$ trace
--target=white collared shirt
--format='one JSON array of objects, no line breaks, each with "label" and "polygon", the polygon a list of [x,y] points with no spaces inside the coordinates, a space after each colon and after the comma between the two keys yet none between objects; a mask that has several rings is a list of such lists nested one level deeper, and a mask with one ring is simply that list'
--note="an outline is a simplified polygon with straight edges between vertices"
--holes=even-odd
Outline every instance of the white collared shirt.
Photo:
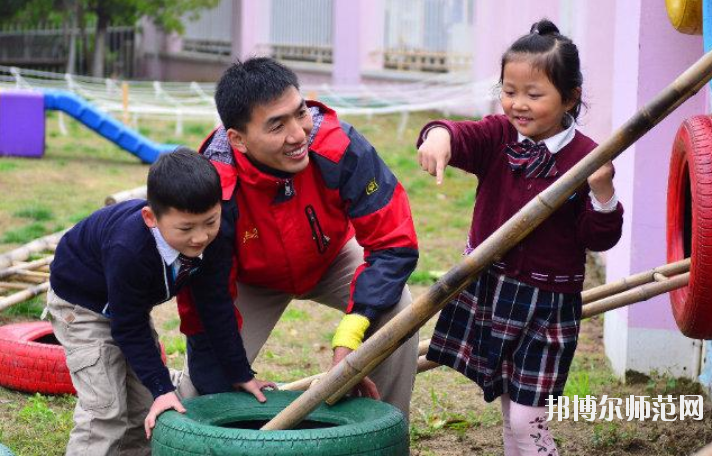
[{"label": "white collared shirt", "polygon": [[[174,280],[182,264],[179,258],[180,252],[169,245],[162,235],[157,227],[155,227],[150,229],[153,236],[154,236],[159,253],[166,265],[170,266],[173,273]],[[202,252],[198,257],[202,259],[203,255]]]},{"label": "white collared shirt", "polygon": [[[517,132],[518,142],[528,140],[538,144],[544,143],[552,155],[556,154],[573,140],[576,132],[574,119],[570,114],[566,114],[568,119],[569,127],[565,130],[541,141],[535,141]],[[608,202],[603,203],[599,202],[591,191],[589,194],[594,210],[598,212],[612,212],[616,210],[618,202],[618,198],[615,192]]]}]

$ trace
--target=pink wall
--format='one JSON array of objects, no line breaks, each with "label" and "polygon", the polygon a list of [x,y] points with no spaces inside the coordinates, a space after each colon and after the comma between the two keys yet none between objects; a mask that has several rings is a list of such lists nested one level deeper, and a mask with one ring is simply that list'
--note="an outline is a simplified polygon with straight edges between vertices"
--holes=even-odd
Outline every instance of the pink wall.
[{"label": "pink wall", "polygon": [[[669,156],[674,136],[683,118],[706,112],[704,90],[684,104],[629,149],[615,162],[618,173],[615,182],[619,195],[626,206],[623,240],[608,254],[608,281],[613,280],[666,263],[665,233],[666,195]],[[618,1],[615,38],[612,123],[614,128],[619,126],[702,55],[702,37],[679,34],[670,26],[663,3],[638,0]],[[630,327],[676,330],[667,294],[614,312],[616,317],[625,319]]]}]

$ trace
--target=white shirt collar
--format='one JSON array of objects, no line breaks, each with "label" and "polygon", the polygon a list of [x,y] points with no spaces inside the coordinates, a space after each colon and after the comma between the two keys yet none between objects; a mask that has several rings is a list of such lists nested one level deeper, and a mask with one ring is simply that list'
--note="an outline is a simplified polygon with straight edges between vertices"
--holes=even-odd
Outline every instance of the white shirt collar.
[{"label": "white shirt collar", "polygon": [[156,241],[157,246],[159,253],[166,264],[170,266],[178,259],[180,252],[169,245],[165,240],[157,227],[152,227],[151,231]]},{"label": "white shirt collar", "polygon": [[[555,135],[538,142],[543,142],[551,153],[555,154],[562,149],[572,141],[575,135],[576,130],[575,127],[575,122],[573,118],[570,114],[566,114],[570,126],[565,130]],[[529,138],[518,133],[518,142],[522,142],[526,139],[535,142]]]}]

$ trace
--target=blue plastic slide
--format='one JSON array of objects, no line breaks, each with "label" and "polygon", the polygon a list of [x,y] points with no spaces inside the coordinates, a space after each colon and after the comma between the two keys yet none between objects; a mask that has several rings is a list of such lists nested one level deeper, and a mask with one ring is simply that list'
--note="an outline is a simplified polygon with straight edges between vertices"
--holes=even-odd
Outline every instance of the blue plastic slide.
[{"label": "blue plastic slide", "polygon": [[134,130],[127,127],[109,115],[102,112],[85,100],[71,92],[58,90],[49,90],[44,92],[45,110],[56,110],[61,111],[76,119],[105,138],[139,158],[145,163],[153,163],[161,153],[173,152],[177,145],[158,144],[150,140]]}]

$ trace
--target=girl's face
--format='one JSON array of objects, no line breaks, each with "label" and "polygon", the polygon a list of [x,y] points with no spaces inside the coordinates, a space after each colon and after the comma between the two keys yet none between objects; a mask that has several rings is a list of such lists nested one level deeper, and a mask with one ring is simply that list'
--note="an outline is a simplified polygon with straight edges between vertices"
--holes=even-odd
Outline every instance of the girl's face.
[{"label": "girl's face", "polygon": [[527,58],[507,62],[504,67],[502,83],[501,103],[504,113],[519,133],[530,138],[535,141],[540,141],[563,131],[563,117],[576,103],[575,98],[563,104],[561,95],[543,71],[532,66]]}]

